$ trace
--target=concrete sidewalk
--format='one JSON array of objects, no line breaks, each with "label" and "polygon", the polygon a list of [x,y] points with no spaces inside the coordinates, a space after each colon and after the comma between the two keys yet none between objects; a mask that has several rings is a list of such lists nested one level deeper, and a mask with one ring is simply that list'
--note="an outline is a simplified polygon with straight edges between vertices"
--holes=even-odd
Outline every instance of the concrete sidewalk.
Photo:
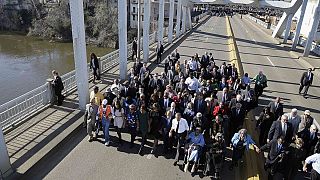
[{"label": "concrete sidewalk", "polygon": [[[36,114],[23,124],[11,131],[8,131],[5,135],[5,139],[11,162],[15,172],[9,179],[24,179],[25,176],[34,179],[32,175],[28,176],[27,174],[38,174],[37,168],[42,162],[46,162],[48,158],[52,161],[57,162],[58,158],[53,160],[51,154],[57,152],[61,151],[60,147],[67,143],[71,145],[67,147],[70,151],[87,135],[82,132],[83,112],[77,109],[78,107],[78,95],[76,91],[66,97],[62,106],[58,106],[54,105]],[[89,83],[90,92],[92,91],[94,86],[98,86],[103,93],[108,85],[112,83],[114,79],[119,78],[119,64],[102,75],[101,82],[97,84]],[[173,44],[168,44],[164,45],[165,50],[164,57],[168,56],[184,39],[190,35],[190,32],[174,40]],[[150,61],[147,66],[152,70],[158,66],[152,63],[155,61],[155,45],[150,47]],[[198,24],[194,24],[195,27],[199,27],[204,21],[205,23],[208,17],[204,17]],[[133,66],[133,61],[129,60],[128,61],[127,71]],[[167,43],[167,38],[165,38],[163,43]],[[76,133],[79,137],[73,137]],[[71,144],[70,139],[74,139],[73,140]],[[68,153],[67,149],[64,153]]]}]

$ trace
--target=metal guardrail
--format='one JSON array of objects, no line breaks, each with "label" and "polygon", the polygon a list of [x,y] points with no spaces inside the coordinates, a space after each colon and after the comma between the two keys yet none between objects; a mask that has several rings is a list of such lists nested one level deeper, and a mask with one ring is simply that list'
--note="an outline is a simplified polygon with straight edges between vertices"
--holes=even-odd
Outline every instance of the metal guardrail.
[{"label": "metal guardrail", "polygon": [[[0,125],[4,131],[5,130],[11,128],[21,123],[23,123],[26,118],[44,108],[52,103],[53,95],[53,91],[52,87],[51,82],[46,82],[45,84],[0,106]],[[100,58],[100,70],[102,74],[119,64],[119,50],[116,50]],[[75,91],[77,86],[76,81],[76,74],[74,70],[61,76],[64,86],[63,94],[68,95]],[[149,35],[149,45],[156,43],[157,39],[157,31]],[[127,46],[128,50],[128,57],[131,57],[132,53],[132,43]],[[92,74],[88,67],[88,75],[90,81],[93,77]],[[164,30],[165,37],[169,34],[167,26]],[[202,14],[198,16],[199,20],[203,18],[206,14]],[[140,38],[142,49],[143,37]]]}]

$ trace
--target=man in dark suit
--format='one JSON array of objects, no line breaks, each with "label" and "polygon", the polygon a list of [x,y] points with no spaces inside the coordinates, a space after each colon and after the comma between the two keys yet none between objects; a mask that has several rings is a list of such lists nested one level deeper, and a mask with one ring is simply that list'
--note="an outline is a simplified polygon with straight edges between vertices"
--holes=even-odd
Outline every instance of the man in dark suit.
[{"label": "man in dark suit", "polygon": [[265,169],[268,170],[268,180],[272,180],[277,178],[275,177],[282,177],[284,176],[283,169],[284,169],[283,166],[280,165],[283,164],[286,153],[287,153],[285,143],[284,145],[284,141],[285,141],[283,136],[281,136],[276,139],[274,139],[260,148],[260,151],[264,152],[268,152],[268,156],[265,163]]},{"label": "man in dark suit", "polygon": [[242,126],[243,128],[243,125],[245,117],[245,112],[240,103],[236,103],[235,107],[232,108],[231,111],[230,123],[231,133],[232,135],[236,133]]},{"label": "man in dark suit", "polygon": [[306,149],[307,155],[308,156],[313,154],[314,150],[315,147],[318,141],[317,131],[318,133],[317,127],[313,124],[312,124],[309,129],[306,129],[301,132],[298,133],[298,137],[302,138],[304,143],[303,147]]},{"label": "man in dark suit", "polygon": [[205,68],[209,65],[210,59],[210,58],[207,52],[205,52],[205,55],[203,55],[200,62],[201,66],[201,70],[203,68]]},{"label": "man in dark suit", "polygon": [[163,46],[161,42],[160,41],[156,49],[157,57],[157,61],[156,59],[157,63],[161,63],[161,62],[162,58],[161,60],[162,54],[164,51],[164,50]]},{"label": "man in dark suit", "polygon": [[228,107],[230,108],[228,109],[231,109],[237,106],[235,105],[238,103],[240,103],[242,105],[242,109],[246,110],[245,103],[242,99],[241,95],[239,94],[237,94],[235,98],[232,98],[230,102]]},{"label": "man in dark suit", "polygon": [[136,56],[137,58],[137,40],[135,37],[134,40],[132,44],[132,59],[133,61]]},{"label": "man in dark suit", "polygon": [[206,113],[206,102],[204,100],[203,95],[202,93],[198,93],[197,97],[194,101],[194,112],[196,113],[200,112],[203,115],[207,114]]},{"label": "man in dark suit", "polygon": [[160,106],[162,109],[161,108],[162,113],[160,114],[164,115],[167,110],[170,109],[171,103],[173,102],[168,96],[168,94],[164,94],[163,99],[162,97],[159,101]]},{"label": "man in dark suit", "polygon": [[268,136],[267,142],[269,143],[270,141],[274,139],[278,139],[280,136],[284,136],[285,139],[284,139],[286,143],[290,144],[293,138],[293,131],[292,124],[288,122],[288,116],[286,115],[282,115],[280,120],[278,120],[274,121],[269,131]]},{"label": "man in dark suit", "polygon": [[303,89],[304,88],[303,96],[304,94],[304,96],[307,95],[308,90],[311,85],[312,85],[313,79],[314,74],[311,71],[313,70],[310,68],[309,67],[308,71],[303,73],[301,78],[300,81],[299,94],[301,94],[301,92]]},{"label": "man in dark suit", "polygon": [[220,90],[217,94],[217,98],[219,103],[222,102],[223,104],[227,104],[228,107],[229,104],[231,99],[231,95],[229,93],[227,88],[224,88],[222,92]]},{"label": "man in dark suit", "polygon": [[281,99],[280,97],[277,97],[274,102],[270,102],[268,106],[269,108],[270,106],[270,110],[275,116],[276,121],[282,114],[283,116],[283,106],[281,102],[280,103]]},{"label": "man in dark suit", "polygon": [[134,100],[136,97],[136,89],[132,87],[129,86],[129,82],[127,81],[126,81],[122,84],[124,85],[123,88],[122,88],[120,93],[122,97],[127,97],[129,96],[133,98]]},{"label": "man in dark suit", "polygon": [[53,70],[52,73],[53,77],[53,81],[52,83],[55,94],[57,97],[57,104],[58,106],[62,105],[62,104],[64,97],[62,94],[62,90],[64,89],[64,86],[61,78],[56,70]]}]

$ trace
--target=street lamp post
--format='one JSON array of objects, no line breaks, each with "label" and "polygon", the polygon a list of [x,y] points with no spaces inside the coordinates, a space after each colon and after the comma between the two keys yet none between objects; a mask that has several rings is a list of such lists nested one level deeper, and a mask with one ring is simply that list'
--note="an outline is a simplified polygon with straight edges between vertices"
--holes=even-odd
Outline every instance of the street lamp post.
[{"label": "street lamp post", "polygon": [[138,16],[137,22],[138,20],[137,27],[137,57],[139,61],[140,59],[140,49],[141,43],[140,38],[141,40],[140,36],[141,32],[140,34],[140,28],[141,30],[140,25],[141,10],[140,7],[140,0],[138,0],[138,4],[137,8],[138,14],[137,12]]}]

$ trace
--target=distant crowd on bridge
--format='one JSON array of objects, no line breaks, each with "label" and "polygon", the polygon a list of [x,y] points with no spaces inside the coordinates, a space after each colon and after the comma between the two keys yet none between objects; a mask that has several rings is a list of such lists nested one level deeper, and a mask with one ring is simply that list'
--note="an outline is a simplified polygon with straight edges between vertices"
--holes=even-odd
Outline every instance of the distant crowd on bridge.
[{"label": "distant crowd on bridge", "polygon": [[[269,152],[264,165],[270,179],[294,179],[299,170],[311,171],[312,180],[319,176],[320,145],[317,134],[318,130],[310,111],[306,110],[302,116],[298,115],[297,109],[293,108],[291,112],[284,113],[280,96],[263,109],[257,120],[247,114],[258,106],[258,101],[264,90],[268,85],[267,77],[260,71],[252,79],[247,72],[241,77],[235,65],[224,63],[217,65],[212,53],[206,53],[200,57],[197,53],[188,60],[181,60],[177,49],[163,62],[164,72],[152,74],[146,63],[135,60],[134,64],[128,73],[127,80],[122,83],[117,79],[103,94],[99,92],[99,88],[96,85],[90,95],[90,102],[87,106],[83,125],[87,130],[89,142],[94,141],[101,137],[98,132],[102,131],[105,145],[108,146],[112,143],[118,146],[128,144],[130,148],[134,148],[137,136],[141,137],[141,142],[136,152],[142,156],[147,153],[156,156],[169,154],[175,150],[174,166],[179,165],[179,160],[183,157],[183,169],[186,173],[190,167],[193,177],[198,171],[206,175],[212,174],[214,178],[220,178],[221,169],[225,166],[228,149],[232,149],[232,162],[227,166],[231,170],[243,163],[243,154],[249,150],[251,144],[257,153]],[[310,69],[301,78],[299,93],[307,93],[309,87],[312,83],[313,74]],[[255,140],[244,127],[251,121],[255,121],[259,137]],[[116,131],[118,136],[117,142],[111,142],[109,133],[110,126]],[[148,139],[153,139],[153,146],[151,152],[146,152],[145,144]],[[129,133],[131,137],[130,142],[126,143],[122,138],[122,133]],[[91,65],[95,66],[96,57],[93,53]],[[158,145],[160,141],[164,142],[162,146]],[[94,75],[98,76],[94,69]],[[311,163],[313,168],[309,168]]]}]

